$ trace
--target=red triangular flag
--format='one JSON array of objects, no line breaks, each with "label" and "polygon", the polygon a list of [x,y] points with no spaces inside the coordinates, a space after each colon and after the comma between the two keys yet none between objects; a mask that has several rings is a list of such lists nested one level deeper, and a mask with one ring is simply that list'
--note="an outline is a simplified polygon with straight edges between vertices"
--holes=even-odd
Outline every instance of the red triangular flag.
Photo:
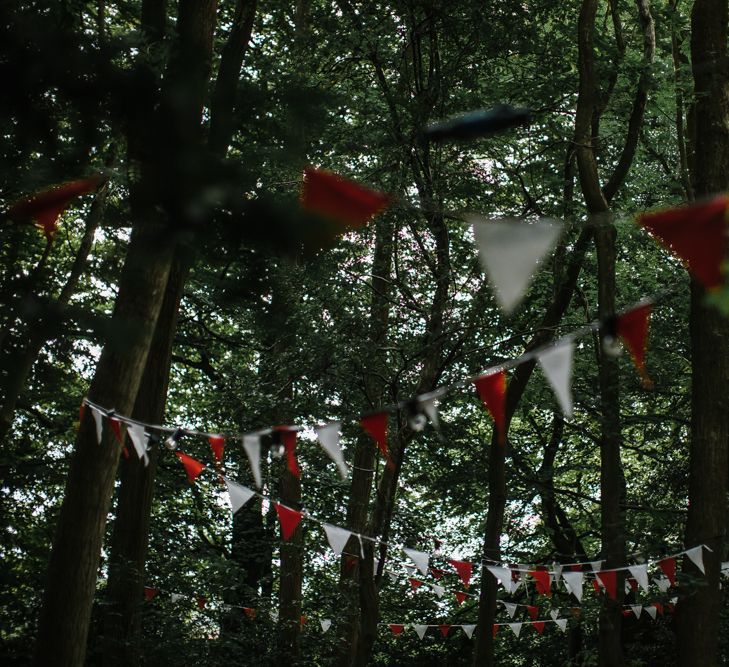
[{"label": "red triangular flag", "polygon": [[450,559],[447,561],[455,568],[457,572],[459,577],[465,586],[469,586],[472,573],[472,563],[465,561],[461,561]]},{"label": "red triangular flag", "polygon": [[59,217],[69,204],[72,199],[96,189],[101,179],[100,174],[89,178],[73,181],[41,191],[18,201],[8,209],[7,214],[8,219],[32,219],[44,232],[46,237],[50,242],[57,227],[57,221]]},{"label": "red triangular flag", "polygon": [[159,594],[159,589],[152,587],[144,586],[144,597],[146,601],[150,601]]},{"label": "red triangular flag", "polygon": [[596,572],[596,575],[600,580],[604,586],[609,597],[613,599],[617,599],[617,575],[616,571],[607,570],[609,571],[602,571]]},{"label": "red triangular flag", "polygon": [[451,626],[450,624],[441,624],[438,626],[443,637],[447,637]]},{"label": "red triangular flag", "polygon": [[527,610],[529,615],[532,620],[536,620],[538,617],[539,613],[539,609],[537,606],[531,605],[527,605]]},{"label": "red triangular flag", "polygon": [[645,365],[645,357],[649,326],[649,320],[653,304],[644,304],[619,316],[616,322],[616,332],[626,345],[645,387],[651,387],[652,383],[647,373]]},{"label": "red triangular flag", "polygon": [[247,618],[251,619],[255,618],[257,613],[256,609],[248,607],[243,607],[242,609]]},{"label": "red triangular flag", "polygon": [[361,417],[360,422],[362,427],[375,441],[382,455],[390,466],[391,465],[387,443],[388,412],[380,412]]},{"label": "red triangular flag", "polygon": [[219,435],[213,435],[208,438],[211,449],[213,453],[214,457],[218,464],[222,464],[223,460],[225,443],[225,438]]},{"label": "red triangular flag", "polygon": [[592,579],[591,582],[595,593],[599,594],[601,589],[600,590],[600,585],[597,579]]},{"label": "red triangular flag", "polygon": [[123,446],[123,441],[121,429],[121,422],[117,419],[113,417],[109,417],[109,424],[110,428],[116,439],[119,444]]},{"label": "red triangular flag", "polygon": [[430,570],[431,573],[436,580],[438,580],[443,576],[444,572],[444,570],[435,567],[431,567]]},{"label": "red triangular flag", "polygon": [[545,621],[537,621],[531,624],[533,625],[533,626],[541,636],[542,632],[543,633],[545,625]]},{"label": "red triangular flag", "polygon": [[658,614],[662,616],[664,613],[664,607],[662,603],[658,602],[653,602],[652,605],[657,610]]},{"label": "red triangular flag", "polygon": [[404,625],[402,624],[389,624],[389,627],[391,631],[394,635],[401,635],[404,630]]},{"label": "red triangular flag", "polygon": [[676,581],[676,563],[675,558],[668,558],[659,561],[658,564],[661,569],[669,580],[670,584],[675,587]]},{"label": "red triangular flag", "polygon": [[292,509],[278,503],[273,503],[281,525],[282,534],[284,541],[288,540],[294,532],[302,519],[303,513]]},{"label": "red triangular flag", "polygon": [[86,409],[86,405],[85,403],[81,403],[79,410],[79,423],[80,425],[83,421],[85,415]]},{"label": "red triangular flag", "polygon": [[465,600],[468,596],[465,592],[457,591],[456,590],[455,595],[458,604],[461,605]]},{"label": "red triangular flag", "polygon": [[707,289],[719,288],[725,280],[721,269],[726,253],[727,209],[729,202],[729,197],[722,195],[715,198],[687,206],[637,216],[637,221],[641,225],[685,262],[691,272]]},{"label": "red triangular flag", "polygon": [[497,634],[498,630],[498,624],[493,624],[492,627],[492,637],[495,638]]},{"label": "red triangular flag", "polygon": [[200,610],[202,610],[206,607],[207,599],[203,596],[196,596],[196,598],[197,604]]},{"label": "red triangular flag", "polygon": [[421,586],[423,582],[418,580],[414,578],[409,578],[409,581],[413,589],[416,590]]},{"label": "red triangular flag", "polygon": [[295,454],[296,442],[296,430],[286,426],[275,427],[275,431],[279,432],[283,443],[287,461],[287,467],[290,473],[300,479],[301,474]]},{"label": "red triangular flag", "polygon": [[633,614],[632,610],[628,609],[624,609],[622,610],[622,614],[624,617],[628,617],[633,616]]},{"label": "red triangular flag", "polygon": [[195,459],[181,452],[176,451],[175,454],[185,468],[190,484],[194,484],[197,478],[205,468],[206,466]]},{"label": "red triangular flag", "polygon": [[529,573],[535,580],[537,593],[542,595],[551,596],[551,579],[548,571],[542,570],[529,571]]},{"label": "red triangular flag", "polygon": [[499,443],[504,444],[505,438],[505,406],[506,384],[506,374],[502,369],[494,372],[483,375],[477,378],[473,381],[480,397],[489,411],[494,421],[497,430]]},{"label": "red triangular flag", "polygon": [[387,195],[360,185],[331,172],[309,167],[304,170],[304,178],[301,196],[301,206],[314,213],[339,220],[355,227],[360,227],[367,223],[370,219],[389,205],[391,198]]},{"label": "red triangular flag", "polygon": [[305,615],[301,615],[300,618],[300,627],[302,627],[303,628],[307,621],[307,617]]}]

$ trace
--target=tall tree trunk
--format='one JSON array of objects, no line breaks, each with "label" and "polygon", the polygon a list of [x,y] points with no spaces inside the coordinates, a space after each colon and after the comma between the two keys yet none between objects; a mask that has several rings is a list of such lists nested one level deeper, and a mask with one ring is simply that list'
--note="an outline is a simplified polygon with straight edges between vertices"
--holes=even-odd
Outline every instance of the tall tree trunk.
[{"label": "tall tree trunk", "polygon": [[[720,565],[725,549],[729,456],[729,397],[725,391],[717,391],[717,387],[724,387],[729,376],[729,320],[705,304],[705,291],[694,281],[691,286],[690,335],[692,366],[692,402],[689,507],[685,539],[687,547],[706,543],[713,551],[704,551],[706,582],[681,599],[677,608],[678,662],[685,667],[709,667],[718,664],[719,614],[721,597],[720,582]],[[727,35],[728,9],[726,0],[696,0],[693,7],[691,47],[695,89],[694,125],[695,129],[693,154],[700,157],[694,161],[692,177],[695,195],[700,198],[729,188],[729,65],[727,61]],[[688,562],[684,564],[684,572],[700,576],[695,567]]]}]

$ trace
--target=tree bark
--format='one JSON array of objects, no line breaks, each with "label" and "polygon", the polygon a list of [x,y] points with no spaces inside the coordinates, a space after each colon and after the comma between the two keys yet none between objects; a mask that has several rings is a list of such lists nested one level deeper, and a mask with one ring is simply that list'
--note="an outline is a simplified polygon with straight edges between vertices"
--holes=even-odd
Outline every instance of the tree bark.
[{"label": "tree bark", "polygon": [[[686,584],[691,593],[682,598],[677,607],[678,662],[687,667],[710,667],[718,664],[719,617],[721,594],[719,582],[721,562],[725,549],[729,456],[729,396],[716,388],[725,386],[729,372],[729,320],[705,304],[705,291],[694,280],[691,285],[690,336],[692,368],[691,416],[691,445],[688,517],[685,538],[686,547],[707,544],[713,551],[704,551],[705,580],[690,562],[684,562],[684,574],[701,577],[701,584],[694,588]],[[729,188],[729,66],[727,60],[727,33],[728,9],[726,0],[696,0],[693,7],[691,45],[695,92],[693,154],[700,157],[693,164],[693,186],[697,197],[707,196]]]}]

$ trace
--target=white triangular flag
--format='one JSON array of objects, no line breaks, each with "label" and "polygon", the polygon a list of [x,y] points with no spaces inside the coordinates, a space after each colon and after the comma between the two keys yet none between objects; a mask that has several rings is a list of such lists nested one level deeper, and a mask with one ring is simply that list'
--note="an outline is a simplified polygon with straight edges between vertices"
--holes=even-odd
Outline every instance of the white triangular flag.
[{"label": "white triangular flag", "polygon": [[560,628],[562,632],[566,632],[567,623],[567,619],[556,619],[555,622]]},{"label": "white triangular flag", "polygon": [[331,548],[338,554],[340,554],[346,545],[352,533],[351,531],[326,523],[322,524]]},{"label": "white triangular flag", "polygon": [[568,420],[572,417],[572,400],[571,387],[573,344],[572,339],[567,339],[544,351],[539,353],[538,360],[543,372],[554,391],[563,413]]},{"label": "white triangular flag", "polygon": [[552,573],[554,576],[554,581],[558,582],[561,576],[561,575],[563,568],[562,564],[554,562],[552,566]]},{"label": "white triangular flag", "polygon": [[320,622],[322,630],[325,633],[330,629],[332,621],[329,619],[321,619]]},{"label": "white triangular flag", "polygon": [[703,562],[702,547],[701,545],[685,551],[686,555],[697,567],[705,575],[705,568]]},{"label": "white triangular flag", "polygon": [[631,605],[630,607],[634,614],[636,618],[640,618],[641,612],[643,608],[642,605]]},{"label": "white triangular flag", "polygon": [[562,575],[563,579],[569,586],[569,592],[573,594],[579,602],[582,600],[583,590],[583,572],[563,572]]},{"label": "white triangular flag", "polygon": [[588,563],[590,566],[593,572],[599,572],[602,568],[603,562],[605,561],[601,560],[596,560],[598,561],[593,561]]},{"label": "white triangular flag", "polygon": [[487,566],[487,568],[492,574],[501,584],[507,592],[512,593],[515,589],[512,580],[512,571],[508,568],[493,566]]},{"label": "white triangular flag", "polygon": [[436,584],[432,584],[431,586],[433,590],[439,598],[442,598],[445,592],[445,588],[441,586]]},{"label": "white triangular flag", "polygon": [[97,439],[98,444],[101,444],[102,439],[103,427],[103,415],[100,411],[93,407],[89,406],[95,422]]},{"label": "white triangular flag", "polygon": [[224,477],[224,480],[228,490],[233,514],[234,514],[239,510],[250,500],[255,496],[255,492],[248,488]]},{"label": "white triangular flag", "polygon": [[657,614],[657,610],[655,606],[650,605],[645,607],[644,606],[645,611],[650,615],[653,620],[656,620]]},{"label": "white triangular flag", "polygon": [[470,640],[476,627],[476,625],[474,624],[470,624],[466,625],[461,625],[462,628],[465,633]]},{"label": "white triangular flag", "polygon": [[521,631],[522,625],[522,623],[509,623],[506,625],[508,625],[517,637],[519,637]]},{"label": "white triangular flag", "polygon": [[146,466],[149,462],[147,451],[147,445],[149,438],[143,426],[138,424],[129,424],[127,428],[127,432],[131,440],[138,457],[143,460]]},{"label": "white triangular flag", "polygon": [[549,611],[551,619],[556,621],[559,615],[559,611],[558,609],[554,609]]},{"label": "white triangular flag", "polygon": [[670,588],[670,580],[666,577],[655,577],[654,580],[660,591],[664,593]]},{"label": "white triangular flag", "polygon": [[398,579],[398,574],[392,571],[388,571],[388,575],[391,581],[391,582],[396,583]]},{"label": "white triangular flag", "polygon": [[414,625],[416,624],[412,625],[412,626],[414,630],[421,640],[423,639],[426,632],[428,628],[428,625]]},{"label": "white triangular flag", "polygon": [[341,423],[336,421],[317,428],[317,437],[321,446],[328,456],[334,461],[338,468],[341,477],[344,481],[348,475],[348,469],[343,457],[343,453],[339,444],[340,436]]},{"label": "white triangular flag", "polygon": [[170,597],[172,602],[176,603],[184,598],[185,596],[181,594],[177,593],[171,593]]},{"label": "white triangular flag", "polygon": [[514,615],[517,609],[517,604],[506,602],[502,602],[510,618],[514,619]]},{"label": "white triangular flag", "polygon": [[628,569],[631,575],[637,582],[642,589],[647,592],[649,588],[649,581],[647,571],[647,564],[641,564],[643,565],[628,566]]},{"label": "white triangular flag", "polygon": [[249,462],[256,486],[259,490],[262,486],[262,481],[260,468],[261,440],[260,435],[256,434],[248,434],[243,436],[243,446],[248,458]]},{"label": "white triangular flag", "polygon": [[423,575],[427,577],[429,569],[429,554],[427,553],[408,548],[403,548],[403,552],[412,560]]},{"label": "white triangular flag", "polygon": [[562,231],[562,225],[556,221],[544,219],[536,223],[530,223],[520,220],[510,219],[488,220],[476,215],[470,215],[465,217],[472,225],[481,264],[493,286],[496,298],[503,311],[510,313],[520,302],[534,274],[545,256],[555,245]]},{"label": "white triangular flag", "polygon": [[409,564],[403,564],[407,571],[408,575],[408,576],[412,576],[415,574],[416,566]]}]

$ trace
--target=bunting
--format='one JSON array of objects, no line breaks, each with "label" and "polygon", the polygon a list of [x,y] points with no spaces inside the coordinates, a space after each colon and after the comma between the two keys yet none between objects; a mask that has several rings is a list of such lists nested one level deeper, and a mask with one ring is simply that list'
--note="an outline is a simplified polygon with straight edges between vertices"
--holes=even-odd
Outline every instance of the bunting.
[{"label": "bunting", "polygon": [[239,510],[256,495],[254,491],[231,480],[225,477],[223,477],[228,491],[233,515]]},{"label": "bunting", "polygon": [[340,438],[341,422],[337,421],[317,428],[317,438],[322,448],[337,466],[342,480],[348,479],[348,471],[339,442]]},{"label": "bunting", "polygon": [[302,512],[290,508],[278,503],[273,503],[280,522],[283,540],[288,541],[298,526],[303,516]]},{"label": "bunting", "polygon": [[646,369],[645,362],[650,317],[652,309],[652,303],[647,303],[621,314],[615,321],[616,334],[620,337],[629,352],[644,386],[649,389],[652,385]]},{"label": "bunting", "polygon": [[222,465],[223,461],[225,444],[225,438],[219,435],[211,435],[208,439],[212,451],[217,464]]},{"label": "bunting", "polygon": [[557,399],[565,418],[570,419],[572,415],[572,403],[571,384],[573,349],[574,345],[572,339],[564,339],[563,341],[545,350],[538,355],[538,360],[544,374],[555,393]]},{"label": "bunting", "polygon": [[448,561],[455,569],[460,579],[467,588],[470,584],[470,580],[472,573],[473,567],[472,563],[465,561],[461,561],[452,559],[448,559]]},{"label": "bunting", "polygon": [[491,415],[494,421],[498,436],[498,442],[503,445],[505,443],[506,427],[505,405],[506,387],[506,373],[502,370],[498,370],[481,376],[473,380],[480,398],[483,402]]},{"label": "bunting", "polygon": [[360,421],[362,427],[375,441],[383,457],[390,466],[389,453],[387,443],[387,434],[388,412],[378,412],[363,416]]},{"label": "bunting", "polygon": [[259,434],[248,434],[243,436],[243,447],[249,461],[250,468],[253,475],[255,484],[258,489],[262,489],[262,480],[260,468],[261,438]]},{"label": "bunting", "polygon": [[207,467],[195,459],[181,452],[177,451],[174,453],[185,469],[189,483],[193,486],[198,476]]}]

